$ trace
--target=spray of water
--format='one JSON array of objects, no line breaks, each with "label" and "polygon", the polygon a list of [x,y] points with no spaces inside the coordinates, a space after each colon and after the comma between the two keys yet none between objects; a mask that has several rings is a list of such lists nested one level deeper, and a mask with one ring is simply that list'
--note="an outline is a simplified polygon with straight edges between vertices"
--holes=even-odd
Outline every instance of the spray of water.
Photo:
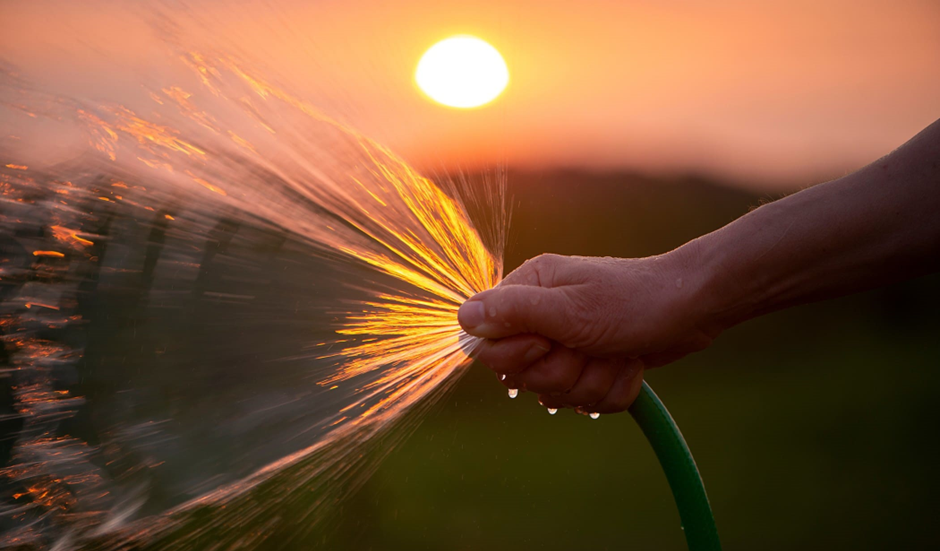
[{"label": "spray of water", "polygon": [[462,300],[499,282],[507,216],[503,176],[429,180],[387,149],[293,95],[245,59],[223,50],[186,48],[180,36],[164,29],[162,46],[178,71],[170,82],[142,82],[143,103],[117,104],[38,91],[7,70],[0,95],[6,115],[83,136],[89,151],[68,162],[33,168],[1,149],[3,251],[1,324],[5,341],[9,410],[1,420],[16,428],[4,470],[0,548],[175,549],[289,548],[318,529],[338,501],[362,483],[381,458],[467,365],[474,342],[456,324],[456,311]]}]

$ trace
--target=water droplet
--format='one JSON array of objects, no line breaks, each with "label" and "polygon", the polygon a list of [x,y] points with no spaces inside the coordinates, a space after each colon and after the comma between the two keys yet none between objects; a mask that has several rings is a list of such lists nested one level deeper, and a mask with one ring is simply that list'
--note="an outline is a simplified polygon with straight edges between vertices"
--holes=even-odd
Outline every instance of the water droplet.
[{"label": "water droplet", "polygon": [[500,376],[500,380],[503,381],[507,378],[507,375],[505,374],[501,374]]},{"label": "water droplet", "polygon": [[557,413],[558,409],[556,408],[547,408],[547,410],[550,415],[554,415]]},{"label": "water droplet", "polygon": [[600,413],[594,412],[593,412],[589,414],[589,417],[592,419],[597,419],[600,417]]},{"label": "water droplet", "polygon": [[509,388],[508,393],[509,398],[513,399],[517,397],[520,390],[516,389],[510,389]]},{"label": "water droplet", "polygon": [[497,311],[495,306],[491,306],[489,309],[489,316],[492,317],[496,317]]}]

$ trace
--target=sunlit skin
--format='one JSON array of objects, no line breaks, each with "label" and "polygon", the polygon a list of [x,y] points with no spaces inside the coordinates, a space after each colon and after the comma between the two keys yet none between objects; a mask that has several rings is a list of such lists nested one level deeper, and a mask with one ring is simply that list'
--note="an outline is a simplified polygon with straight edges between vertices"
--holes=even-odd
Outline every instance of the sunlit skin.
[{"label": "sunlit skin", "polygon": [[419,88],[434,101],[450,107],[467,109],[479,107],[488,104],[501,94],[509,82],[509,73],[505,61],[495,48],[481,39],[466,35],[460,35],[443,40],[431,47],[421,58],[415,71],[415,80]]},{"label": "sunlit skin", "polygon": [[550,408],[571,407],[604,414],[625,410],[635,398],[644,368],[662,366],[708,346],[722,331],[751,318],[789,306],[854,292],[940,270],[940,163],[940,124],[939,120],[890,155],[846,177],[805,190],[759,208],[727,226],[665,254],[647,258],[596,258],[543,255],[523,264],[494,289],[476,295],[459,309],[459,321],[468,333],[486,339],[477,352],[477,358],[502,376],[505,386],[537,392],[542,403]]}]

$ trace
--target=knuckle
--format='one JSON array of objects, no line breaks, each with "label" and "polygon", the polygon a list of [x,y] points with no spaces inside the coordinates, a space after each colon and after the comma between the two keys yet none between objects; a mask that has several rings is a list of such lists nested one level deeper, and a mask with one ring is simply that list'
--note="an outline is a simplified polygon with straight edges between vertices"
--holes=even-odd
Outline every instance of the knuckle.
[{"label": "knuckle", "polygon": [[622,390],[616,390],[607,395],[598,408],[598,413],[619,413],[627,410],[633,401],[627,388]]},{"label": "knuckle", "polygon": [[533,388],[538,387],[541,391],[550,392],[565,392],[572,388],[577,381],[579,373],[578,367],[568,363],[556,362],[539,364],[532,374],[530,385]]},{"label": "knuckle", "polygon": [[527,261],[526,264],[530,264],[532,272],[535,276],[536,284],[540,286],[551,286],[554,279],[554,273],[557,265],[563,257],[560,255],[549,253],[543,253]]},{"label": "knuckle", "polygon": [[514,373],[520,371],[523,367],[519,361],[519,355],[514,344],[510,340],[502,339],[494,341],[483,341],[474,356],[475,360],[492,370],[498,373]]},{"label": "knuckle", "polygon": [[628,365],[623,367],[625,371],[621,373],[619,381],[614,384],[601,403],[600,413],[615,413],[625,411],[631,406],[639,393],[643,370],[636,365]]},{"label": "knuckle", "polygon": [[561,391],[566,391],[572,388],[577,382],[579,373],[576,367],[571,366],[560,369],[553,380],[554,388]]},{"label": "knuckle", "polygon": [[538,277],[532,264],[532,260],[528,260],[512,272],[503,280],[506,285],[537,285],[538,281]]},{"label": "knuckle", "polygon": [[609,386],[604,386],[597,384],[588,389],[585,394],[585,400],[587,404],[596,404],[602,401],[606,397],[610,390]]},{"label": "knuckle", "polygon": [[553,253],[543,253],[534,258],[538,263],[543,264],[552,264],[558,262],[566,256]]},{"label": "knuckle", "polygon": [[510,373],[513,371],[511,362],[508,361],[503,357],[499,355],[494,355],[487,358],[480,358],[480,361],[488,368],[498,373]]}]

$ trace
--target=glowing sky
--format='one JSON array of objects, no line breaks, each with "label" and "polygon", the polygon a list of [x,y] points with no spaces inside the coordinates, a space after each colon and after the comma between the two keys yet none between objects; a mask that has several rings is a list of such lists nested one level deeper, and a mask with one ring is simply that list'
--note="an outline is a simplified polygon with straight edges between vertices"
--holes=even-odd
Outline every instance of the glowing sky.
[{"label": "glowing sky", "polygon": [[[940,3],[935,0],[779,0],[511,1],[450,2],[434,0],[271,1],[267,2],[191,2],[210,35],[222,36],[263,61],[295,88],[425,168],[501,163],[532,169],[576,167],[598,170],[623,168],[652,172],[703,172],[754,185],[799,185],[846,172],[886,153],[940,116]],[[125,15],[128,3],[79,6],[71,2],[41,1],[0,6],[0,58],[37,80],[60,82],[81,93],[119,97],[134,90],[136,75],[160,72],[146,26]],[[422,53],[438,40],[461,32],[485,38],[505,56],[512,82],[502,96],[484,109],[461,111],[436,106],[414,88],[414,67]]]}]

